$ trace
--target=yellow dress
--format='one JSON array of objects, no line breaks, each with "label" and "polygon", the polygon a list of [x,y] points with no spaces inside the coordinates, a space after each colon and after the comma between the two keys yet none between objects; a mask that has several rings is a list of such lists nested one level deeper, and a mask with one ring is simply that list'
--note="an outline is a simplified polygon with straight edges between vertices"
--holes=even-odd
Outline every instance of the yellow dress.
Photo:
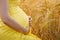
[{"label": "yellow dress", "polygon": [[[27,35],[22,34],[24,33],[20,33],[7,26],[7,25],[2,22],[1,17],[0,19],[0,40],[41,40],[39,38],[34,35],[30,33]],[[23,9],[20,9],[18,5],[20,0],[9,0],[9,11],[12,18],[20,24],[26,27],[29,26],[28,18],[26,14],[21,10]],[[13,26],[14,26],[14,25],[13,24]]]}]

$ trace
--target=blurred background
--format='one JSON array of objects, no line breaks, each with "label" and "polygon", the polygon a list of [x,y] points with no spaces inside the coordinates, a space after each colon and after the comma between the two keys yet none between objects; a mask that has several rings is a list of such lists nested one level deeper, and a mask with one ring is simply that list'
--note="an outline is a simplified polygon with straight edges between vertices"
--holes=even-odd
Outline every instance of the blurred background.
[{"label": "blurred background", "polygon": [[21,0],[20,3],[20,8],[22,8],[26,14],[31,16],[33,20],[32,21],[32,33],[36,35],[43,40],[60,40],[60,0]]}]

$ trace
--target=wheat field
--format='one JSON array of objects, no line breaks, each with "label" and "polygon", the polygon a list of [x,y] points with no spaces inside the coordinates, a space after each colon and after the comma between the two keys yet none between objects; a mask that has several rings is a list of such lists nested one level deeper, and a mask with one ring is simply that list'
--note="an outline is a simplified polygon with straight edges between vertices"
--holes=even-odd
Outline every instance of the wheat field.
[{"label": "wheat field", "polygon": [[33,20],[32,21],[32,33],[36,35],[42,39],[43,40],[60,40],[60,0],[21,0],[20,4],[20,8],[22,8],[26,13],[26,14],[31,16]]}]

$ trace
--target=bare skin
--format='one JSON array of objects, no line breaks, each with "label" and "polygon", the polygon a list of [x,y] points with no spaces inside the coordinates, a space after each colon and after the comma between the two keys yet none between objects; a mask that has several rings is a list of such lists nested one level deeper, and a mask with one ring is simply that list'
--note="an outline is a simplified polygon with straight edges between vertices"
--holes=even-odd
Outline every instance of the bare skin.
[{"label": "bare skin", "polygon": [[[31,22],[31,17],[29,17],[29,25],[30,23],[29,27],[25,28],[23,28],[23,26],[19,24],[13,19],[10,17],[8,9],[8,0],[0,0],[0,13],[2,21],[7,25],[17,31],[25,34],[28,34],[30,30]],[[14,26],[13,27],[13,25],[14,25]]]}]

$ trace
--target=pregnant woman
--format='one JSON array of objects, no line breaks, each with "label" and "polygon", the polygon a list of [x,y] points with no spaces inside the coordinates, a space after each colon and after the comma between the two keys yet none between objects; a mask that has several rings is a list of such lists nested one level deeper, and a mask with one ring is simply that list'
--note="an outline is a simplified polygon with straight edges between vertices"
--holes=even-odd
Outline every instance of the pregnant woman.
[{"label": "pregnant woman", "polygon": [[30,32],[31,18],[27,18],[29,17],[24,13],[26,12],[22,12],[24,11],[20,8],[19,7],[20,0],[0,0],[0,40],[41,40],[39,38],[32,34]]}]

